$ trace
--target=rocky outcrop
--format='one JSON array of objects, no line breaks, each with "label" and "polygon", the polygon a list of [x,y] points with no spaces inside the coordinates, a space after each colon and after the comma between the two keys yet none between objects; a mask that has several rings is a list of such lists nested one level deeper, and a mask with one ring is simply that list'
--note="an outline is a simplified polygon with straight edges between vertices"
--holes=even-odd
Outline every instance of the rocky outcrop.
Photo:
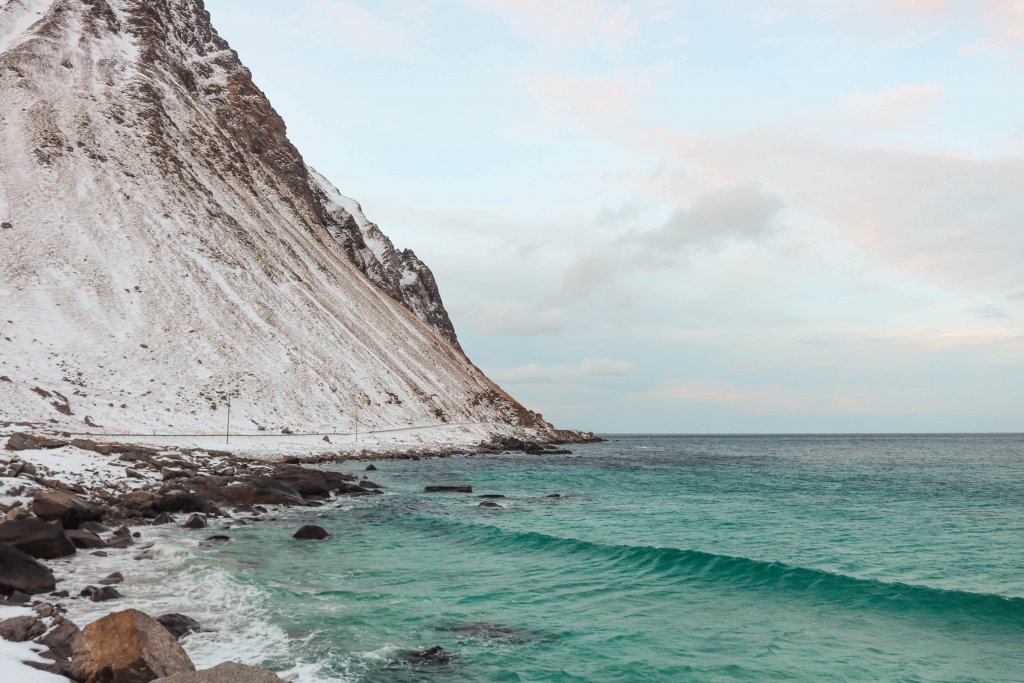
[{"label": "rocky outcrop", "polygon": [[74,554],[76,550],[75,546],[65,533],[59,524],[50,524],[36,517],[25,517],[25,518],[10,520],[0,523],[0,543],[13,547],[35,558],[44,559],[52,559]]},{"label": "rocky outcrop", "polygon": [[102,518],[102,510],[79,497],[67,492],[54,490],[40,493],[35,495],[31,504],[31,512],[42,519],[53,521],[60,521],[64,528],[71,529],[77,528],[82,522],[98,520]]},{"label": "rocky outcrop", "polygon": [[158,622],[144,613],[132,609],[110,614],[86,626],[73,643],[72,672],[75,679],[84,683],[147,683],[158,678],[195,672],[195,668],[188,656],[171,633]]},{"label": "rocky outcrop", "polygon": [[152,683],[285,683],[285,681],[272,672],[268,670],[233,662],[226,662],[209,669],[188,674],[180,674],[158,679]]},{"label": "rocky outcrop", "polygon": [[53,591],[56,586],[55,578],[51,570],[38,562],[29,555],[8,545],[0,544],[0,593],[9,593],[16,591],[29,595]]}]

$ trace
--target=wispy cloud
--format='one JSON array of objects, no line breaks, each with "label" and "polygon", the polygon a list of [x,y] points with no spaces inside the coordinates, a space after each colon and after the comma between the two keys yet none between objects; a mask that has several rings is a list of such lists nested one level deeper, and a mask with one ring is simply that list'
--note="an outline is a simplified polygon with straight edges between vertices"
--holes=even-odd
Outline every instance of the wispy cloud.
[{"label": "wispy cloud", "polygon": [[551,383],[590,380],[625,375],[633,370],[634,364],[630,361],[607,358],[585,359],[575,366],[559,365],[547,366],[531,363],[512,368],[487,368],[489,376],[499,382],[534,383]]},{"label": "wispy cloud", "polygon": [[493,13],[502,19],[515,31],[533,40],[565,46],[594,46],[621,45],[632,35],[634,28],[630,4],[606,2],[599,0],[467,0],[469,5]]}]

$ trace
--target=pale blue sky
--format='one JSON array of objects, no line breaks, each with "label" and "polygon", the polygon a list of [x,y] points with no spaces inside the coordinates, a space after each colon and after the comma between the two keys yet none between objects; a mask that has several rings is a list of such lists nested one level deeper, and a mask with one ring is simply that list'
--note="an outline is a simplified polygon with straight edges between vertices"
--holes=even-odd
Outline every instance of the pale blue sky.
[{"label": "pale blue sky", "polygon": [[603,431],[717,432],[1024,431],[1024,0],[809,0],[685,2],[666,0],[292,0],[206,0],[215,21],[289,125],[290,136],[307,159],[363,208],[400,247],[411,247],[432,267],[467,354],[512,394],[560,425]]}]

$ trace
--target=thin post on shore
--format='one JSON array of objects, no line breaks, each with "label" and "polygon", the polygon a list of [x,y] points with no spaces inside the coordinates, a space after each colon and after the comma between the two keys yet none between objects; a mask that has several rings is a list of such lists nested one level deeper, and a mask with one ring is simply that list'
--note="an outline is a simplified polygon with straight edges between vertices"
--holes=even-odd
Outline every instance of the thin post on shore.
[{"label": "thin post on shore", "polygon": [[230,443],[230,426],[231,404],[231,399],[230,394],[227,398],[227,420],[225,438],[225,444]]}]

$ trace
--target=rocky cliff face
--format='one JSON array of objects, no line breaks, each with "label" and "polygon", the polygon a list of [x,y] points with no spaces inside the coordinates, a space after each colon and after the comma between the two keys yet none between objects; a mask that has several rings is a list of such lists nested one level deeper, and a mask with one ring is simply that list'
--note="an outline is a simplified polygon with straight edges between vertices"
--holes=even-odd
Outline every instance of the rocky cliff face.
[{"label": "rocky cliff face", "polygon": [[463,422],[515,425],[551,435],[551,426],[506,395],[464,357],[430,271],[410,250],[399,251],[359,207],[308,166],[287,138],[285,125],[229,46],[216,33],[200,0],[0,0],[0,302],[0,418],[99,424],[156,431],[200,429],[221,421],[213,415],[228,394],[234,396],[240,429],[269,430],[284,426],[326,431],[348,426],[356,409],[370,429]]}]

